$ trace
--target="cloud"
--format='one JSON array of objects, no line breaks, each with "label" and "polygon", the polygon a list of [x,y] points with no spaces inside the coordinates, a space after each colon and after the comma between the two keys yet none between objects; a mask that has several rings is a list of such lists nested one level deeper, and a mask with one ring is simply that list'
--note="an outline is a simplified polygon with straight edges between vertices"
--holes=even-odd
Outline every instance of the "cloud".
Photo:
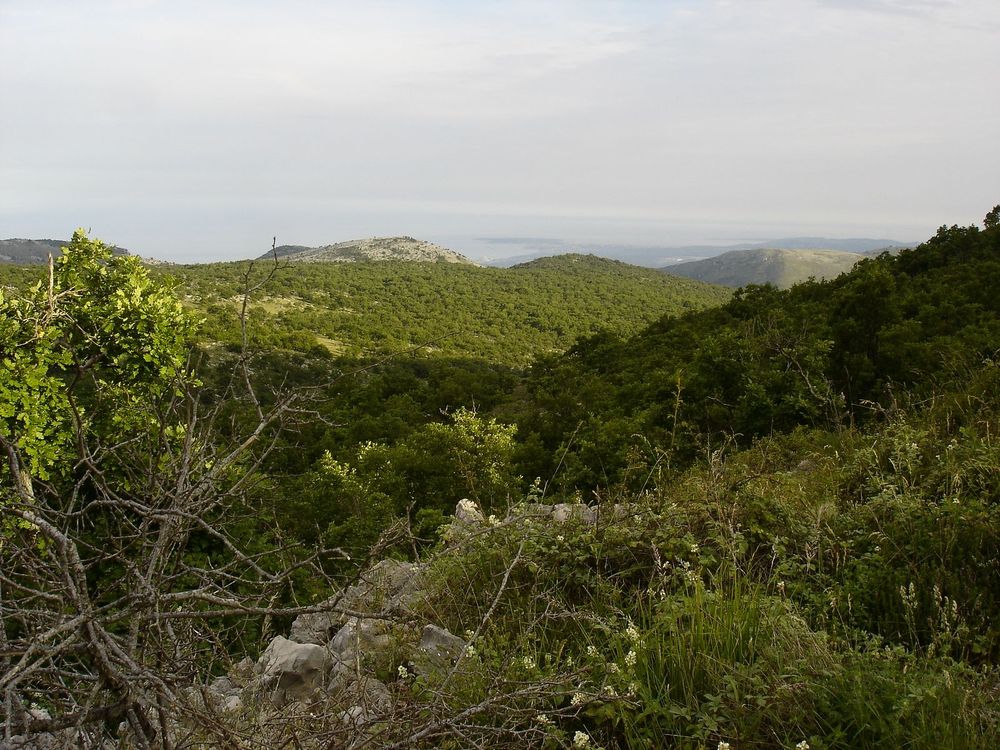
[{"label": "cloud", "polygon": [[1000,10],[996,4],[990,0],[815,0],[820,5],[842,12],[909,18],[972,32],[976,31],[990,33],[1000,29]]},{"label": "cloud", "polygon": [[730,221],[814,217],[843,225],[881,213],[933,226],[948,208],[984,203],[999,168],[1000,102],[988,95],[1000,53],[986,28],[999,17],[994,2],[752,0],[739,2],[541,0],[506,2],[320,2],[316,0],[217,2],[126,0],[81,3],[4,0],[0,5],[0,90],[6,109],[0,124],[0,231],[22,234],[25,217],[130,214],[129,232],[142,229],[138,217],[203,215],[202,232],[213,212],[228,224],[287,223],[294,216],[379,216],[394,227],[399,216],[452,217],[546,215],[663,218],[726,216]]}]

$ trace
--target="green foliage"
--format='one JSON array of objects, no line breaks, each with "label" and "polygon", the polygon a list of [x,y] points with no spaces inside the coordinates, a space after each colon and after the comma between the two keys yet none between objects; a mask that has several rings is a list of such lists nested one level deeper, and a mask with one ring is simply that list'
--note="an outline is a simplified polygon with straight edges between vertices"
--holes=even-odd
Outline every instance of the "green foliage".
[{"label": "green foliage", "polygon": [[[830,578],[814,573],[784,582],[788,567],[768,573],[747,564],[752,557],[736,522],[717,524],[723,490],[674,504],[651,496],[633,506],[599,506],[597,523],[569,520],[555,523],[529,502],[506,519],[450,533],[451,543],[432,559],[432,596],[423,603],[431,619],[471,639],[472,647],[449,694],[456,712],[485,698],[496,685],[546,684],[549,689],[533,703],[537,718],[522,731],[544,730],[549,742],[567,742],[581,732],[595,746],[607,748],[713,748],[724,741],[735,747],[791,748],[804,741],[814,748],[989,747],[1000,735],[994,701],[1000,686],[995,671],[977,671],[939,651],[913,651],[870,635],[846,640],[817,620],[800,586],[822,594]],[[713,479],[725,486],[748,467],[736,460]],[[803,568],[816,552],[801,551]]]},{"label": "green foliage", "polygon": [[28,472],[45,480],[70,448],[76,429],[104,432],[104,439],[113,440],[144,426],[133,407],[141,400],[162,395],[182,371],[193,326],[168,287],[153,281],[135,257],[116,256],[101,242],[88,239],[80,229],[55,263],[50,277],[22,293],[0,290],[0,431],[24,458]]},{"label": "green foliage", "polygon": [[[728,290],[617,262],[583,256],[565,256],[509,269],[475,267],[461,264],[401,262],[355,263],[300,263],[280,268],[266,289],[267,296],[251,307],[253,341],[257,346],[325,350],[334,355],[366,356],[405,351],[418,346],[427,354],[482,358],[495,363],[525,365],[537,354],[564,350],[579,336],[605,329],[631,334],[662,315],[717,304],[728,298]],[[206,316],[205,337],[228,344],[240,342],[234,311],[240,300],[245,275],[267,273],[267,264],[229,263],[169,268],[170,275],[180,280],[188,302]]]},{"label": "green foliage", "polygon": [[[416,536],[394,554],[430,555],[430,594],[417,605],[427,617],[472,641],[461,669],[422,676],[404,689],[456,712],[508,689],[525,745],[555,748],[576,742],[609,748],[716,747],[790,748],[989,747],[998,740],[1000,561],[1000,371],[999,228],[988,216],[985,229],[945,227],[920,248],[870,259],[834,282],[743,289],[720,306],[686,313],[663,277],[587,258],[554,259],[508,270],[417,264],[302,265],[280,273],[251,313],[250,352],[235,351],[242,336],[232,316],[248,264],[179,268],[190,304],[209,315],[204,352],[210,394],[223,393],[238,359],[248,354],[260,393],[303,384],[322,397],[293,438],[270,451],[256,504],[245,506],[246,537],[265,507],[293,541],[339,546],[357,559],[401,518]],[[51,298],[45,285],[0,299],[4,377],[0,379],[0,420],[39,473],[57,465],[81,402],[91,405],[84,428],[102,436],[138,433],[149,412],[128,405],[158,394],[182,368],[180,312],[134,266],[99,253],[81,236],[76,270],[56,268]],[[430,551],[453,506],[466,497],[485,510],[484,523],[449,527]],[[547,504],[558,499],[595,505],[557,522]],[[232,432],[256,414],[247,404],[223,404]],[[435,351],[398,356],[399,351],[429,341]],[[218,552],[209,540],[194,539],[205,559]],[[672,313],[640,331],[655,311]]]},{"label": "green foliage", "polygon": [[[807,282],[782,292],[769,287],[746,287],[721,307],[663,319],[633,337],[618,340],[600,335],[582,339],[563,357],[539,358],[524,386],[502,409],[517,421],[523,443],[534,442],[549,458],[526,473],[557,477],[563,491],[612,485],[645,473],[622,458],[635,450],[634,434],[668,451],[673,464],[693,461],[709,447],[733,436],[744,446],[757,438],[803,425],[834,428],[871,418],[873,403],[889,407],[902,390],[925,396],[941,385],[943,377],[979,363],[1000,349],[1000,298],[994,291],[1000,275],[1000,229],[944,228],[920,247],[862,261],[852,272],[827,283]],[[605,425],[617,423],[616,435],[607,434]]]},{"label": "green foliage", "polygon": [[996,205],[990,212],[988,212],[984,220],[984,227],[988,230],[997,228],[1000,224],[1000,205]]}]

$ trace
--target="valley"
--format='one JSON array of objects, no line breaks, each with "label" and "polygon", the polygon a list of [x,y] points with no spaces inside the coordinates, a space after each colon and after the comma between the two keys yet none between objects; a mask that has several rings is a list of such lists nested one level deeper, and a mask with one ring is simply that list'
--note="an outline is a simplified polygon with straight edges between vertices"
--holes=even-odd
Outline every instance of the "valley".
[{"label": "valley", "polygon": [[[69,728],[60,718],[95,690],[71,652],[75,644],[103,655],[107,638],[128,656],[107,656],[132,686],[167,679],[179,687],[159,730],[172,738],[256,737],[259,745],[348,746],[360,730],[374,747],[498,746],[635,748],[671,747],[988,748],[1000,737],[997,627],[1000,374],[1000,235],[993,211],[983,227],[945,227],[919,247],[864,258],[830,280],[729,289],[593,256],[565,254],[500,270],[466,263],[387,260],[292,262],[296,249],[254,262],[147,267],[78,233],[54,267],[0,266],[0,437],[8,451],[1,532],[4,578],[17,584],[4,601],[6,652],[47,668],[1,675],[14,690],[51,697],[19,727],[66,739],[101,735],[100,721]],[[60,629],[65,610],[89,607],[90,596],[101,604],[85,634]],[[109,712],[124,688],[108,681],[99,691]],[[155,691],[131,698],[139,707],[156,705]],[[87,586],[69,585],[80,568]]]}]

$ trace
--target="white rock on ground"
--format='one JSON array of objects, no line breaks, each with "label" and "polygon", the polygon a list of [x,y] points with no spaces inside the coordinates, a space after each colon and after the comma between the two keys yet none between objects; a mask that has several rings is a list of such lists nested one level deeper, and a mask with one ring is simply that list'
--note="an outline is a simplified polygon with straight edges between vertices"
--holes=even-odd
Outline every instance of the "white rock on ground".
[{"label": "white rock on ground", "polygon": [[278,635],[271,642],[256,664],[260,687],[269,693],[269,699],[275,706],[280,707],[293,700],[307,701],[312,698],[316,690],[324,685],[326,677],[330,670],[332,661],[329,651],[324,647],[314,644],[300,644]]}]

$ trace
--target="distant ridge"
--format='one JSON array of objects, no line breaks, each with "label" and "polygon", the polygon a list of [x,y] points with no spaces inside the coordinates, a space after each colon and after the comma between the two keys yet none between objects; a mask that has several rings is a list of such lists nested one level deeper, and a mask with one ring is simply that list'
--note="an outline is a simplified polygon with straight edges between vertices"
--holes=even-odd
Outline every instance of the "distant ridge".
[{"label": "distant ridge", "polygon": [[631,269],[635,271],[652,270],[622,261],[590,253],[563,253],[558,255],[544,256],[511,266],[510,270],[543,269],[563,270],[580,267],[590,269],[599,268],[612,268]]},{"label": "distant ridge", "polygon": [[[35,239],[12,238],[0,240],[0,263],[11,263],[19,265],[35,265],[47,263],[50,255],[54,258],[59,257],[63,246],[69,245],[69,240]],[[117,247],[112,247],[112,252],[117,255],[126,255],[130,254],[128,250]]]},{"label": "distant ridge", "polygon": [[359,262],[392,261],[426,262],[437,263],[441,262],[473,265],[477,265],[465,256],[435,244],[405,236],[354,240],[318,247],[309,247],[293,245],[283,245],[260,256],[259,260],[277,257],[288,261],[317,263],[330,262]]},{"label": "distant ridge", "polygon": [[763,248],[731,251],[711,258],[666,266],[660,270],[670,274],[731,287],[740,287],[749,284],[771,284],[780,288],[786,288],[812,277],[819,279],[833,278],[851,269],[859,261],[868,256],[859,252],[848,252],[832,250],[775,248]]},{"label": "distant ridge", "polygon": [[709,258],[734,251],[770,249],[825,250],[877,255],[884,251],[897,251],[902,248],[912,247],[912,243],[905,243],[887,239],[861,238],[788,237],[758,242],[745,242],[727,245],[643,245],[579,243],[547,238],[519,238],[491,237],[479,239],[499,248],[518,246],[530,251],[513,256],[500,257],[485,261],[489,265],[508,267],[529,262],[538,258],[570,253],[587,253],[650,268],[664,268],[669,264]]}]

